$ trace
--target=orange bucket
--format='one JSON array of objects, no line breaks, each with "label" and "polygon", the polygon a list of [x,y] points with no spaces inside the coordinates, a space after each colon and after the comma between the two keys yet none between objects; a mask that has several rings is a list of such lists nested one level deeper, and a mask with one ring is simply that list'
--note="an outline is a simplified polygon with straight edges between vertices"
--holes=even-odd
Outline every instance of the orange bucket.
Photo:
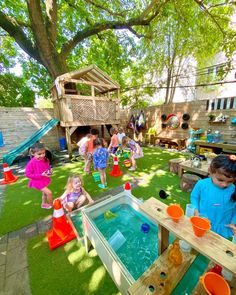
[{"label": "orange bucket", "polygon": [[171,217],[173,221],[177,223],[184,214],[184,212],[182,208],[181,208],[179,204],[174,204],[167,207],[167,214]]},{"label": "orange bucket", "polygon": [[210,222],[207,218],[203,218],[196,216],[194,216],[190,218],[190,222],[191,221],[194,233],[197,237],[202,237],[205,233],[206,231],[210,230],[211,227]]},{"label": "orange bucket", "polygon": [[202,284],[207,293],[208,294],[213,295],[211,294],[218,295],[230,295],[230,288],[226,280],[220,275],[213,272],[206,272],[200,279],[200,281]]}]

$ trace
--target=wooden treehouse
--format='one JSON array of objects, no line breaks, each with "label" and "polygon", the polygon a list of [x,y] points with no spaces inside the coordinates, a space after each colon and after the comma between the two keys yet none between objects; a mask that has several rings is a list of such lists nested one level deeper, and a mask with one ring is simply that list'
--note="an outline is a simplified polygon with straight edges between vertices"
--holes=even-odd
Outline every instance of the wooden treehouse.
[{"label": "wooden treehouse", "polygon": [[60,120],[60,125],[65,128],[67,145],[69,154],[71,157],[72,153],[71,136],[78,126],[101,126],[103,132],[105,125],[119,124],[120,117],[119,110],[120,88],[119,84],[114,81],[105,73],[100,69],[94,65],[87,66],[88,67],[64,74],[57,77],[52,88],[52,92],[55,116]]}]

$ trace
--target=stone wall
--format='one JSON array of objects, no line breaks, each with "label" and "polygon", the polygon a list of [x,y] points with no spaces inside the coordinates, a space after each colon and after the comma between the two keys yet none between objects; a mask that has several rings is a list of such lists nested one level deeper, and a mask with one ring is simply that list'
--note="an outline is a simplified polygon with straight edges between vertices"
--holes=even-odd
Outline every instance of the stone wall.
[{"label": "stone wall", "polygon": [[[8,108],[0,107],[0,131],[2,132],[4,143],[4,147],[0,147],[0,159],[2,158],[3,154],[5,154],[12,149],[17,147],[20,143],[30,137],[48,121],[53,118],[53,109],[22,108]],[[59,137],[63,135],[60,130],[56,127],[54,127],[45,135],[40,139],[45,145],[51,149],[59,150]]]}]

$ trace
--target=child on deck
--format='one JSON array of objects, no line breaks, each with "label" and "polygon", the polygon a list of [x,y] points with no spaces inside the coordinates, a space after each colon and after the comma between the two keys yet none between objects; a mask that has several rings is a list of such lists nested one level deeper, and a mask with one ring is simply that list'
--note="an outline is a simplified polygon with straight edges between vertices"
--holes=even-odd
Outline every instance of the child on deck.
[{"label": "child on deck", "polygon": [[64,209],[69,212],[80,207],[84,204],[87,199],[89,203],[89,204],[93,204],[94,202],[90,195],[89,195],[83,187],[82,188],[83,184],[81,177],[78,175],[70,175],[67,181],[66,187],[66,189],[62,196],[58,199],[61,199]]},{"label": "child on deck", "polygon": [[49,160],[45,157],[46,150],[44,145],[41,143],[35,143],[31,148],[31,153],[33,157],[31,159],[26,166],[25,171],[25,173],[26,177],[30,179],[28,186],[30,188],[34,188],[41,191],[42,193],[42,201],[41,208],[45,209],[49,209],[52,208],[52,194],[51,190],[47,187],[50,183],[51,181],[50,177],[52,173],[52,169],[51,169]]},{"label": "child on deck", "polygon": [[85,156],[85,165],[84,172],[91,174],[91,167],[93,159],[93,154],[94,150],[93,141],[98,137],[99,131],[96,129],[91,129],[90,133],[91,133],[92,137],[91,135],[89,139],[87,142],[87,152]]},{"label": "child on deck", "polygon": [[122,140],[122,146],[125,148],[130,148],[131,152],[130,161],[131,159],[131,168],[128,169],[131,171],[135,171],[137,167],[136,160],[137,159],[143,157],[143,154],[142,149],[139,145],[139,144],[134,141],[129,138],[130,137],[124,136]]},{"label": "child on deck", "polygon": [[225,238],[229,238],[236,234],[236,190],[234,183],[236,180],[236,155],[220,155],[213,159],[209,167],[210,177],[205,179],[199,180],[191,193],[191,202],[195,208],[195,216],[201,215],[207,217],[210,221],[212,230]]},{"label": "child on deck", "polygon": [[112,135],[110,143],[108,149],[111,153],[111,154],[115,154],[117,150],[119,145],[117,133],[118,133],[118,129],[117,128],[113,128],[113,126],[110,130],[111,135]]},{"label": "child on deck", "polygon": [[108,151],[104,146],[104,141],[102,138],[98,138],[94,140],[94,146],[95,150],[93,156],[94,169],[98,169],[98,170],[100,174],[101,184],[99,184],[97,185],[101,188],[105,188],[107,186],[106,179],[106,169],[109,155]]}]

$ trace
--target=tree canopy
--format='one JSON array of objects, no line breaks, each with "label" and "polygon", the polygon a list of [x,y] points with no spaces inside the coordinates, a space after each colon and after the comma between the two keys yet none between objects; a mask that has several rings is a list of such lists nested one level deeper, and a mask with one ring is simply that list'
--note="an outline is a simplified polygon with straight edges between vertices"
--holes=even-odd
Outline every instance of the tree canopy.
[{"label": "tree canopy", "polygon": [[[153,76],[158,74],[172,65],[175,70],[171,70],[170,77],[177,75],[176,64],[180,65],[189,54],[200,60],[205,56],[210,56],[218,50],[224,49],[230,53],[234,32],[230,34],[228,29],[229,17],[232,13],[233,1],[215,0],[210,1],[192,0],[115,0],[111,1],[101,0],[80,0],[76,1],[66,0],[30,0],[24,1],[2,0],[0,4],[0,23],[2,44],[1,45],[0,62],[4,68],[11,68],[16,62],[22,65],[24,79],[30,81],[34,86],[39,88],[44,96],[50,84],[57,76],[69,71],[94,63],[120,83],[123,88],[129,85],[137,86]],[[143,93],[144,97],[151,95],[152,89],[144,88]],[[205,49],[208,54],[203,55]]]},{"label": "tree canopy", "polygon": [[9,107],[33,107],[35,102],[35,94],[33,90],[29,87],[26,84],[23,78],[22,77],[18,77],[12,74],[7,73],[5,74],[0,75],[0,106]]}]

